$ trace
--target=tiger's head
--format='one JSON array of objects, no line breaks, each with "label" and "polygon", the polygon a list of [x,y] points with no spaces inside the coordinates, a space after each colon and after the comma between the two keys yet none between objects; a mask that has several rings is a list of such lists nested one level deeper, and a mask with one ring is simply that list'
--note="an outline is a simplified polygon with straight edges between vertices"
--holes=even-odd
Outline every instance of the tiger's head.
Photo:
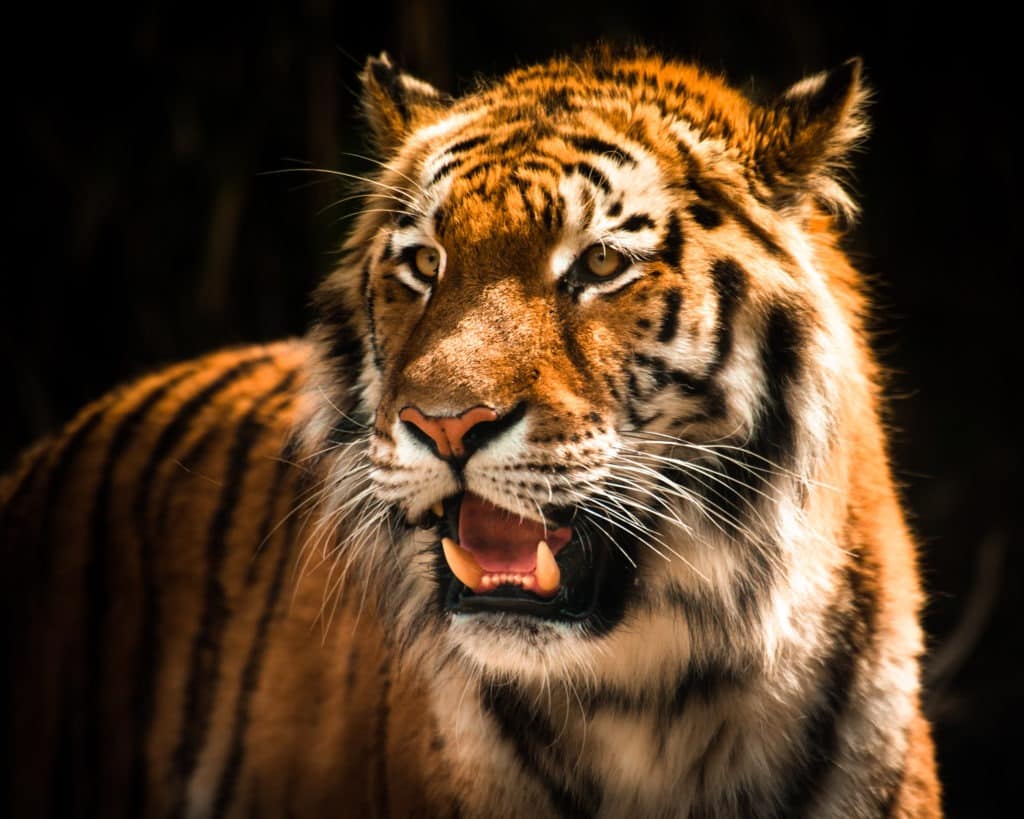
[{"label": "tiger's head", "polygon": [[864,130],[859,62],[802,81],[769,105],[758,105],[695,67],[646,55],[598,53],[516,71],[458,100],[398,71],[386,57],[370,60],[363,75],[365,108],[380,159],[339,268],[319,290],[318,365],[305,437],[320,455],[327,503],[318,531],[337,538],[345,565],[370,585],[404,647],[443,640],[451,654],[484,671],[521,675],[577,674],[613,657],[624,681],[688,661],[745,662],[742,636],[721,625],[775,606],[774,587],[793,581],[787,551],[811,568],[801,580],[813,594],[816,570],[828,562],[800,523],[829,498],[813,491],[837,461],[831,457],[857,358],[854,289],[838,267],[832,221],[854,211],[836,173]]}]

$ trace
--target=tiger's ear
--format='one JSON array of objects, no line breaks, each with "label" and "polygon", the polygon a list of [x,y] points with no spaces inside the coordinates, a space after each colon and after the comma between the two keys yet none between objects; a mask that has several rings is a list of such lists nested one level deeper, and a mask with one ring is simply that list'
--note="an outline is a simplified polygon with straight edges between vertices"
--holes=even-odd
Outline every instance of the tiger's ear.
[{"label": "tiger's ear", "polygon": [[843,186],[842,174],[848,165],[850,154],[866,135],[868,128],[864,112],[869,95],[861,80],[862,61],[855,57],[832,70],[808,77],[792,86],[770,105],[759,109],[755,115],[761,119],[756,128],[764,134],[755,151],[755,168],[762,182],[771,192],[775,205],[783,209],[798,206],[809,196],[841,217],[850,218],[856,215],[857,207]]},{"label": "tiger's ear", "polygon": [[417,127],[437,115],[451,104],[451,98],[432,86],[400,71],[383,51],[379,57],[370,57],[360,77],[363,86],[362,105],[377,149],[384,155],[393,153],[409,134]]}]

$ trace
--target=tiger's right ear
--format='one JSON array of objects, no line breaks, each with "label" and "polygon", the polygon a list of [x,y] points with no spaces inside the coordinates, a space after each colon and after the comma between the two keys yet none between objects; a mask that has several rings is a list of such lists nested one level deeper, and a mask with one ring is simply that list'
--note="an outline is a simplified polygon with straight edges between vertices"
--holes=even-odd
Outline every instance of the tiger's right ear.
[{"label": "tiger's right ear", "polygon": [[363,110],[369,124],[375,145],[380,153],[388,155],[394,152],[415,128],[432,119],[449,107],[452,101],[450,97],[432,86],[398,70],[386,53],[382,52],[379,57],[370,57],[360,78],[363,85],[362,102]]}]

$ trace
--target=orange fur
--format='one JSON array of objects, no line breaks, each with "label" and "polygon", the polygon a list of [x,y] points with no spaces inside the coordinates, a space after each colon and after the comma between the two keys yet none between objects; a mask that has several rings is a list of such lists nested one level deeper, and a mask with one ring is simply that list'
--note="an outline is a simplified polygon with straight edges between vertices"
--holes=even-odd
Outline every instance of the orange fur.
[{"label": "orange fur", "polygon": [[[867,294],[838,242],[833,220],[855,211],[836,174],[864,130],[859,63],[807,80],[770,105],[757,105],[700,68],[648,55],[598,53],[519,70],[456,102],[376,59],[364,74],[367,115],[384,162],[338,269],[316,294],[321,320],[306,340],[220,352],[146,377],[85,408],[62,432],[31,450],[1,485],[8,719],[7,815],[202,816],[691,815],[941,815],[932,741],[917,700],[921,593],[913,548],[888,467],[878,374],[864,329]],[[445,451],[432,455],[399,418],[439,418],[438,428],[478,405],[485,420],[525,417],[488,450],[492,472],[465,470],[460,485],[525,517],[545,516],[561,495],[583,506],[598,480],[630,481],[652,517],[629,523],[635,503],[625,491],[601,522],[618,535],[618,552],[593,529],[611,569],[597,580],[623,596],[599,624],[453,615],[431,507],[456,495]],[[583,268],[587,248],[607,244],[627,262],[607,280]],[[437,277],[424,282],[401,253],[422,245],[444,251]]]}]

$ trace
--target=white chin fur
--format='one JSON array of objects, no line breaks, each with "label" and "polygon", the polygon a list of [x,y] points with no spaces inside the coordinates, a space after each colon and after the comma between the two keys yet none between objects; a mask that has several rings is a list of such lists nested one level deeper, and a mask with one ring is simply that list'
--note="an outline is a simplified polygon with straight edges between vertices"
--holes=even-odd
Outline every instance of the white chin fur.
[{"label": "white chin fur", "polygon": [[458,614],[451,617],[447,639],[474,670],[492,675],[503,675],[525,681],[542,681],[554,677],[579,675],[581,667],[587,669],[588,663],[580,655],[585,643],[580,632],[581,626],[574,624],[540,620],[519,614]]}]

